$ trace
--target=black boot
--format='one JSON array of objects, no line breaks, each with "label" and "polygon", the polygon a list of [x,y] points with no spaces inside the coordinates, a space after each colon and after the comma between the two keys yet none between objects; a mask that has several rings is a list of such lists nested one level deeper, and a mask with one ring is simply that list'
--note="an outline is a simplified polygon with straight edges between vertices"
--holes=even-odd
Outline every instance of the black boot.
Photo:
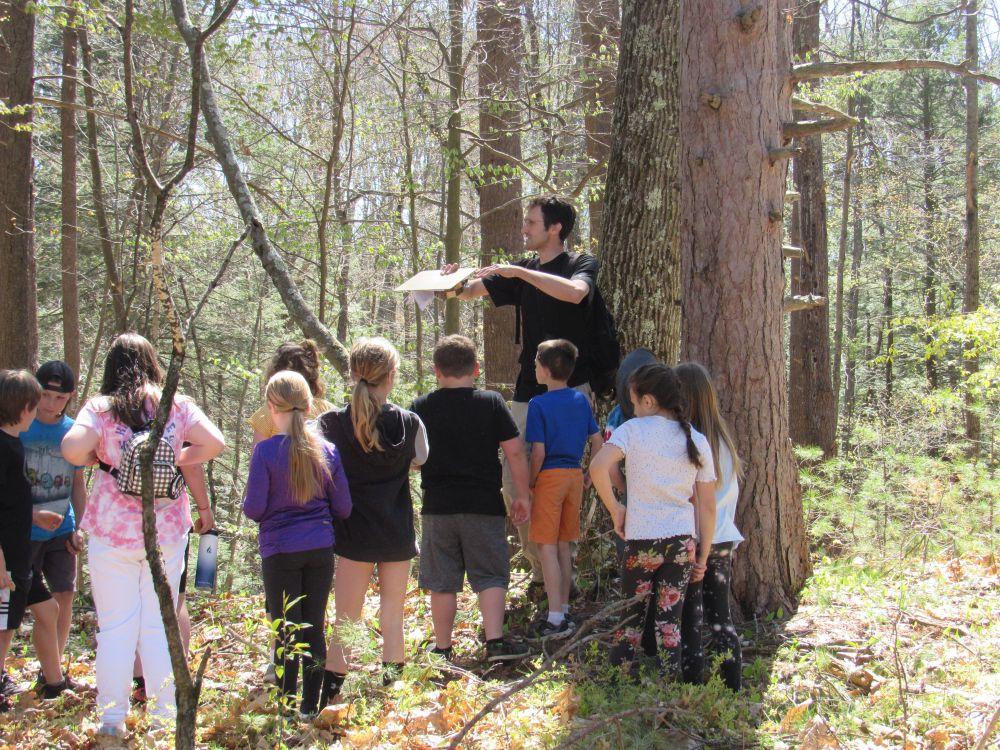
[{"label": "black boot", "polygon": [[318,706],[319,712],[328,705],[335,702],[341,691],[341,689],[346,678],[346,674],[341,674],[333,672],[329,670],[324,670],[322,685]]}]

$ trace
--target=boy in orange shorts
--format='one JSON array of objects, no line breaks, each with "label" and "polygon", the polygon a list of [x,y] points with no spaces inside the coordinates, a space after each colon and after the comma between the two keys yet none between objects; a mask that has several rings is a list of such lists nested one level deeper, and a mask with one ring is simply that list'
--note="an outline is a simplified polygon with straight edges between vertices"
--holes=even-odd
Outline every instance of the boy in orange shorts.
[{"label": "boy in orange shorts", "polygon": [[524,441],[531,444],[529,483],[532,489],[530,540],[537,544],[549,606],[548,616],[534,624],[534,636],[541,638],[566,638],[576,626],[568,619],[570,591],[573,573],[570,543],[578,540],[580,535],[580,514],[584,485],[581,461],[589,438],[592,454],[601,448],[603,440],[589,401],[585,395],[566,385],[574,369],[578,353],[576,346],[566,339],[554,339],[540,343],[534,365],[538,383],[547,387],[547,392],[529,400]]}]

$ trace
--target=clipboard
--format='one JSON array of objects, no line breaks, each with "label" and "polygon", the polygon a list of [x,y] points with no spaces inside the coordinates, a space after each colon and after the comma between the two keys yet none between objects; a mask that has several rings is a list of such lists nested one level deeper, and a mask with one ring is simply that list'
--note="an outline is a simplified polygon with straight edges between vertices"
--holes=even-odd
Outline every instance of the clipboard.
[{"label": "clipboard", "polygon": [[459,268],[455,272],[446,275],[441,273],[438,269],[425,270],[420,272],[396,287],[393,291],[402,292],[445,292],[453,289],[467,279],[475,272],[476,268]]}]

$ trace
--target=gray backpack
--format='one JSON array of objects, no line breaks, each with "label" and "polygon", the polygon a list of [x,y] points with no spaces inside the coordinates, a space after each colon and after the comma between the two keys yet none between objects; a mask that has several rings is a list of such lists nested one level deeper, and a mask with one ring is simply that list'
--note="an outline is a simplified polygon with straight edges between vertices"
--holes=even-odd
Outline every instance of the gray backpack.
[{"label": "gray backpack", "polygon": [[[118,467],[112,467],[103,462],[99,463],[100,468],[114,477],[118,490],[125,494],[141,498],[142,493],[141,478],[140,451],[150,437],[151,421],[134,431],[133,435],[122,447],[120,460]],[[161,436],[153,457],[153,497],[176,499],[181,493],[184,487],[184,479],[176,464],[176,455],[170,444]]]}]

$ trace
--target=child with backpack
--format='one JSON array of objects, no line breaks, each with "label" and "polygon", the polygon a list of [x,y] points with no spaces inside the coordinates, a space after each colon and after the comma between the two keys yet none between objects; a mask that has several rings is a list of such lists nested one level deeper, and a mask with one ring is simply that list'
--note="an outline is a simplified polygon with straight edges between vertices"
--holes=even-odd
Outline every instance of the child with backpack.
[{"label": "child with backpack", "polygon": [[743,538],[735,524],[735,518],[742,468],[734,440],[720,411],[717,394],[707,370],[699,364],[691,362],[678,365],[675,369],[687,407],[686,416],[694,428],[705,435],[712,449],[713,467],[718,480],[715,490],[717,514],[704,580],[690,583],[684,602],[682,621],[683,669],[685,682],[702,683],[705,658],[702,643],[702,622],[710,628],[710,638],[707,650],[710,654],[722,654],[721,672],[725,684],[734,691],[740,690],[742,668],[740,639],[733,624],[729,603],[733,553]]},{"label": "child with backpack", "polygon": [[42,389],[35,377],[27,371],[0,370],[0,714],[11,709],[10,697],[16,690],[13,680],[3,671],[11,642],[27,610],[31,610],[35,620],[33,640],[42,669],[40,696],[45,699],[55,698],[71,685],[60,669],[56,626],[58,609],[41,577],[33,573],[31,562],[31,533],[33,520],[51,531],[62,523],[61,515],[45,511],[33,512],[32,494],[26,471],[25,452],[19,437],[33,423]]},{"label": "child with backpack", "polygon": [[[144,549],[139,461],[138,455],[159,404],[164,376],[151,343],[136,333],[123,333],[113,339],[105,360],[99,395],[87,400],[62,442],[63,457],[73,465],[98,464],[81,529],[89,534],[88,549],[92,590],[98,618],[96,665],[97,699],[102,735],[122,736],[129,703],[129,689],[137,644],[141,655],[147,694],[154,704],[151,714],[156,724],[170,724],[176,709],[172,669],[159,607]],[[203,464],[220,454],[225,446],[222,434],[193,401],[178,394],[173,400],[163,435],[154,457],[154,509],[158,543],[166,576],[176,602],[188,532],[193,525],[180,466]],[[207,516],[211,513],[206,506],[198,511]]]},{"label": "child with backpack", "polygon": [[283,621],[274,663],[281,668],[281,692],[286,696],[296,696],[300,656],[292,654],[294,642],[309,646],[303,669],[301,713],[307,716],[317,713],[326,655],[325,612],[334,572],[334,520],[348,517],[352,507],[346,477],[336,448],[318,435],[305,421],[313,399],[306,379],[294,371],[281,371],[269,378],[264,396],[275,435],[256,444],[250,463],[243,512],[260,525],[259,540],[266,602],[269,618]]},{"label": "child with backpack", "polygon": [[[704,436],[690,427],[676,372],[663,364],[642,365],[629,379],[630,398],[636,416],[616,429],[589,466],[593,484],[613,520],[615,532],[626,541],[622,577],[623,596],[641,598],[624,615],[635,619],[617,633],[610,659],[613,664],[631,663],[641,643],[647,617],[653,616],[660,662],[670,673],[681,674],[681,612],[688,582],[703,577],[715,523],[715,478],[711,447]],[[616,499],[612,485],[612,468],[624,459],[628,488],[628,509]],[[702,548],[696,548],[695,532],[700,529]]]},{"label": "child with backpack", "polygon": [[569,387],[567,382],[574,369],[578,351],[573,343],[563,338],[539,343],[535,366],[535,378],[547,391],[529,401],[524,440],[530,444],[529,484],[532,489],[530,540],[538,545],[548,603],[548,615],[534,624],[533,633],[538,638],[565,638],[576,628],[568,617],[573,568],[570,543],[579,539],[584,477],[581,462],[589,440],[592,456],[602,447],[603,439],[587,396]]},{"label": "child with backpack", "polygon": [[516,495],[511,513],[515,524],[527,521],[529,504],[527,474],[523,440],[500,393],[475,388],[474,381],[479,372],[474,343],[462,335],[444,336],[434,348],[433,361],[439,389],[416,400],[410,409],[423,421],[433,450],[421,468],[423,490],[421,558],[418,585],[430,592],[435,644],[433,651],[450,660],[457,599],[467,575],[482,612],[487,662],[517,661],[529,653],[526,647],[503,636],[505,599],[510,577],[510,558],[506,532],[506,511],[501,491],[501,466],[498,456],[502,449],[515,474]]},{"label": "child with backpack", "polygon": [[429,449],[425,430],[419,416],[387,401],[399,369],[400,357],[394,346],[383,338],[364,338],[352,345],[348,362],[354,386],[351,400],[345,408],[332,410],[318,417],[321,434],[337,447],[342,460],[353,504],[350,516],[335,523],[337,564],[335,583],[336,625],[328,652],[320,708],[340,693],[349,667],[349,656],[340,634],[345,623],[361,621],[365,597],[373,574],[377,570],[380,600],[379,623],[382,639],[383,680],[390,683],[400,672],[404,661],[403,612],[411,559],[417,555],[409,472],[426,462]]}]

